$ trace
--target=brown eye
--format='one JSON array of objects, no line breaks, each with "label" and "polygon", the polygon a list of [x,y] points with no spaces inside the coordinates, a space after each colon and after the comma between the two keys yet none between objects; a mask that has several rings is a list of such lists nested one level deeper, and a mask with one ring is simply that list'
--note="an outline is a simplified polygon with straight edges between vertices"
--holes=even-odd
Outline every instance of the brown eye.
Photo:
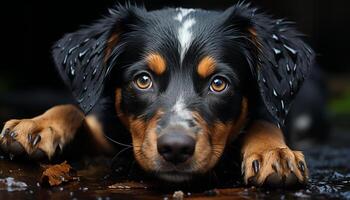
[{"label": "brown eye", "polygon": [[151,78],[148,74],[144,73],[141,74],[137,76],[136,77],[134,81],[135,84],[138,88],[143,89],[148,89],[152,86],[152,82]]},{"label": "brown eye", "polygon": [[221,92],[225,90],[228,84],[227,83],[226,79],[222,77],[215,77],[211,83],[210,88],[211,91],[216,92]]}]

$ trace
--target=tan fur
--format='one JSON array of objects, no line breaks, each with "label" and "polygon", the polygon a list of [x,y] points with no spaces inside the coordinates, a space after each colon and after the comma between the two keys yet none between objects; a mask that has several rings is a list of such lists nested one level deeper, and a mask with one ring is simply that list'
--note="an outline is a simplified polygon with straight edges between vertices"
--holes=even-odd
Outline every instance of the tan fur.
[{"label": "tan fur", "polygon": [[160,54],[156,53],[150,53],[146,58],[147,63],[149,68],[155,73],[158,75],[159,75],[163,74],[166,70],[166,62],[165,60]]},{"label": "tan fur", "polygon": [[[245,134],[243,139],[242,154],[243,158],[242,165],[242,169],[244,176],[245,183],[248,183],[249,178],[254,178],[258,185],[262,185],[268,176],[277,173],[281,178],[286,177],[291,173],[294,173],[300,182],[303,183],[307,181],[308,174],[307,167],[305,173],[301,172],[298,166],[299,161],[305,162],[303,154],[298,151],[293,151],[285,144],[282,132],[279,128],[270,123],[262,121],[256,121]],[[260,169],[257,174],[254,173],[252,163],[254,160],[258,160],[260,164]]]},{"label": "tan fur", "polygon": [[[193,114],[200,125],[202,130],[201,133],[194,136],[197,142],[193,158],[185,162],[190,165],[192,169],[200,173],[205,173],[216,164],[223,151],[228,140],[236,136],[244,125],[247,115],[247,101],[245,98],[242,102],[242,110],[239,118],[234,121],[226,123],[217,123],[211,127],[208,126],[198,113],[193,113]],[[159,154],[157,150],[157,141],[158,135],[156,132],[156,127],[158,119],[162,116],[162,112],[158,111],[154,117],[148,121],[145,121],[136,117],[128,116],[120,111],[120,96],[121,91],[117,89],[116,93],[117,101],[116,99],[118,115],[121,119],[129,128],[132,135],[135,158],[142,167],[146,170],[155,170],[157,163],[162,162],[163,158]]]},{"label": "tan fur", "polygon": [[158,114],[147,122],[143,121],[139,119],[130,119],[130,131],[132,135],[133,140],[134,154],[136,159],[141,166],[147,171],[154,170],[155,160],[160,159],[157,149],[157,140],[156,125],[159,118],[159,114]]},{"label": "tan fur", "polygon": [[196,119],[200,124],[202,130],[202,133],[197,136],[197,142],[194,156],[193,160],[197,163],[196,168],[198,168],[200,172],[204,173],[210,169],[215,165],[222,154],[226,146],[227,142],[236,137],[244,125],[247,117],[247,112],[248,106],[246,97],[242,101],[241,111],[240,115],[237,120],[231,121],[226,123],[216,122],[213,126],[209,127],[204,120],[200,116],[200,115],[195,113],[194,115]]},{"label": "tan fur", "polygon": [[216,66],[216,62],[213,57],[207,56],[200,61],[200,62],[197,69],[197,72],[201,78],[206,78],[213,74],[215,70]]},{"label": "tan fur", "polygon": [[[31,154],[37,149],[41,149],[47,155],[49,159],[53,156],[58,145],[62,149],[66,144],[73,140],[76,132],[81,126],[84,120],[84,114],[78,109],[74,106],[70,105],[63,105],[61,106],[56,106],[50,109],[43,114],[34,118],[30,119],[15,120],[11,120],[5,124],[4,129],[9,129],[17,134],[15,138],[24,148],[27,153]],[[33,146],[28,142],[28,135],[31,134],[33,139],[38,134],[40,134],[41,138],[40,142],[37,145]],[[6,137],[0,142],[5,143],[11,142]]]}]

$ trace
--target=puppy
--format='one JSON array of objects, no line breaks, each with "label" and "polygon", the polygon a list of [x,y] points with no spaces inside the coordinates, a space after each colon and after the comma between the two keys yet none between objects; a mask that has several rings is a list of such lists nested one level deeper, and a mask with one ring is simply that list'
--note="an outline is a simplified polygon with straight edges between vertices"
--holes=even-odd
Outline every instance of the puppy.
[{"label": "puppy", "polygon": [[7,152],[13,154],[27,154],[33,157],[45,156],[50,159],[54,156],[57,149],[61,150],[76,137],[77,132],[82,128],[86,130],[86,134],[94,138],[95,144],[94,149],[112,149],[109,139],[119,144],[122,139],[129,138],[132,145],[134,156],[139,165],[147,172],[153,173],[163,180],[174,182],[188,181],[199,175],[209,172],[217,163],[229,145],[239,137],[241,142],[242,170],[245,183],[251,183],[259,186],[276,184],[281,186],[307,183],[308,172],[302,152],[291,150],[285,143],[282,131],[285,119],[292,102],[308,73],[313,62],[313,51],[302,41],[301,36],[288,21],[276,20],[252,7],[248,4],[240,3],[222,12],[197,9],[172,8],[150,11],[135,6],[117,6],[111,10],[109,15],[90,26],[73,33],[65,35],[53,48],[53,57],[59,73],[72,92],[81,109],[73,105],[64,105],[53,107],[43,114],[31,119],[11,120],[6,123],[1,134],[1,147]]}]

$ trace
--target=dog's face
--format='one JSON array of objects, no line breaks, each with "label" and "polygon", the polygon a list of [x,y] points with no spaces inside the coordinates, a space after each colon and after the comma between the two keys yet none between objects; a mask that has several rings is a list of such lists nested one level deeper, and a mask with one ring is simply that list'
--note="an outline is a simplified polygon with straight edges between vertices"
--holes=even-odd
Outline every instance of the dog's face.
[{"label": "dog's face", "polygon": [[[212,169],[221,156],[229,140],[237,136],[246,121],[248,110],[248,91],[257,89],[264,93],[262,97],[270,112],[278,122],[283,119],[290,102],[290,96],[297,90],[302,69],[293,69],[292,80],[287,80],[288,88],[275,83],[278,71],[268,66],[273,62],[266,59],[265,46],[272,44],[284,49],[271,48],[268,52],[275,52],[274,59],[277,66],[282,61],[291,66],[301,63],[300,56],[310,59],[305,47],[302,42],[303,51],[293,57],[294,48],[301,46],[300,41],[290,43],[288,39],[279,39],[274,30],[266,30],[252,23],[250,17],[255,11],[244,5],[238,5],[222,13],[188,9],[171,9],[149,12],[136,8],[118,8],[111,13],[111,17],[103,20],[91,28],[67,36],[59,42],[54,51],[54,56],[62,76],[71,87],[83,109],[88,112],[97,100],[106,84],[114,88],[115,106],[119,119],[131,133],[135,158],[144,169],[170,181],[180,181],[189,180],[193,175],[205,173]],[[270,40],[264,38],[268,31],[271,31]],[[263,77],[272,73],[273,78]],[[285,67],[281,72],[289,72]],[[249,89],[248,85],[256,85]],[[277,85],[271,89],[272,84]]]},{"label": "dog's face", "polygon": [[[164,20],[159,20],[157,26],[152,23],[143,24],[141,30],[135,30],[132,40],[145,42],[129,46],[125,53],[129,62],[120,72],[122,74],[120,88],[116,89],[116,108],[118,114],[132,135],[135,157],[143,168],[156,174],[165,179],[175,181],[187,180],[195,174],[204,173],[211,169],[220,157],[230,136],[234,136],[243,124],[246,113],[246,103],[243,99],[240,89],[237,69],[243,65],[248,66],[238,52],[231,47],[227,48],[224,44],[231,41],[222,39],[225,35],[220,24],[213,24],[213,19],[207,17],[204,13],[186,9],[169,10],[162,13]],[[236,59],[231,59],[223,52],[232,52],[237,52]]]}]

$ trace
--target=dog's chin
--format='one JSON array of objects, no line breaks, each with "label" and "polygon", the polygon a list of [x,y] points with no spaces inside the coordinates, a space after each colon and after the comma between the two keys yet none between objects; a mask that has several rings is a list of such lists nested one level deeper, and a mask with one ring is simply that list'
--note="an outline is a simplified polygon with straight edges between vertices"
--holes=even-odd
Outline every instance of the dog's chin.
[{"label": "dog's chin", "polygon": [[168,182],[179,183],[192,180],[193,176],[192,174],[188,173],[179,172],[173,171],[175,172],[162,172],[157,174],[158,178],[160,178],[160,179]]}]

